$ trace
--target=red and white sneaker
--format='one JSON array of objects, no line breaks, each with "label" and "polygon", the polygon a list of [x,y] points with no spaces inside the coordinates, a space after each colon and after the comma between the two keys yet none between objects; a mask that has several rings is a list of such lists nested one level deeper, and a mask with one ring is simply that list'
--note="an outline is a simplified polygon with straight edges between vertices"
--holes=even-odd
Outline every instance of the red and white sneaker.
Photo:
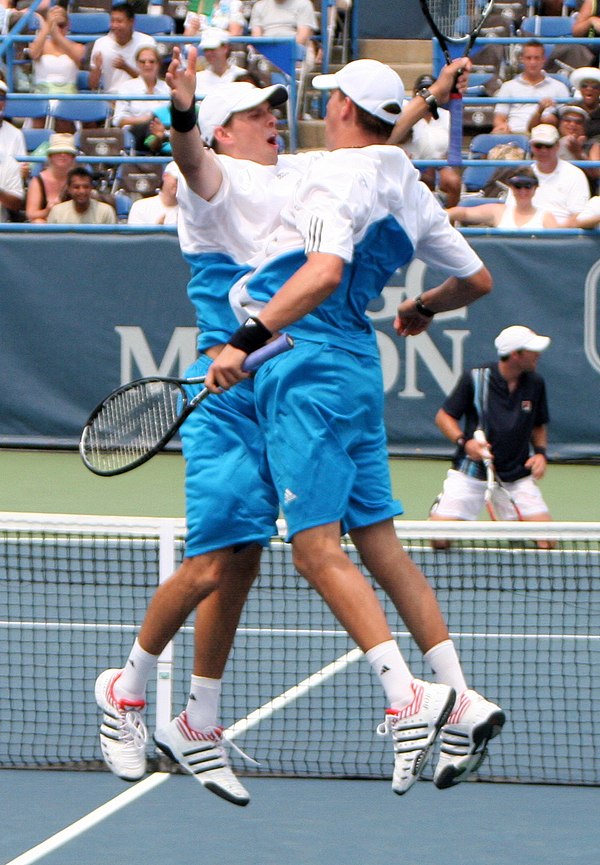
[{"label": "red and white sneaker", "polygon": [[251,797],[232,771],[225,748],[226,743],[240,750],[223,736],[223,727],[208,727],[199,732],[189,726],[185,710],[165,727],[156,731],[154,735],[154,740],[159,749],[176,762],[187,772],[193,775],[205,788],[232,803],[241,806],[247,805]]},{"label": "red and white sneaker", "polygon": [[386,709],[386,720],[377,727],[378,735],[392,734],[395,756],[392,786],[393,791],[399,795],[406,793],[418,779],[424,769],[432,747],[439,732],[449,716],[455,701],[455,691],[447,685],[430,683],[414,679],[411,685],[414,695],[412,703],[401,709]]},{"label": "red and white sneaker", "polygon": [[145,700],[133,701],[118,700],[114,694],[114,683],[121,676],[122,670],[109,669],[99,675],[95,684],[95,700],[104,714],[100,730],[100,743],[105,763],[114,774],[127,781],[138,781],[146,774],[146,753],[147,731],[140,713],[145,707]]},{"label": "red and white sneaker", "polygon": [[489,741],[499,735],[506,720],[505,712],[497,705],[487,700],[473,690],[467,690],[461,694],[440,735],[440,756],[434,775],[434,783],[438,788],[443,789],[456,785],[465,780],[480,767],[487,754],[487,745]]}]

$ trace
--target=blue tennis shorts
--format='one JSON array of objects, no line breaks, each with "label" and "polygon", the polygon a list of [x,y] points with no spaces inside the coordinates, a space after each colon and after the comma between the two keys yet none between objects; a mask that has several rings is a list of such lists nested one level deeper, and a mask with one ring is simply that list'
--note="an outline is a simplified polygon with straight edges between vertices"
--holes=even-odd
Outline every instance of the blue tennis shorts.
[{"label": "blue tennis shorts", "polygon": [[340,520],[343,532],[377,523],[402,513],[402,505],[392,497],[383,414],[383,389],[379,362],[328,345],[297,339],[294,350],[276,357],[261,367],[255,376],[254,387],[258,418],[265,437],[271,472],[288,527],[288,541],[297,532]]},{"label": "blue tennis shorts", "polygon": [[[185,484],[187,531],[185,556],[190,557],[231,546],[240,547],[253,542],[266,546],[277,531],[276,522],[279,515],[278,501],[266,460],[264,440],[256,418],[252,381],[246,380],[223,394],[209,396],[185,421],[181,430],[184,457],[186,461]],[[187,377],[205,375],[211,359],[203,355],[186,372]],[[201,385],[187,387],[191,397],[201,389]]]}]

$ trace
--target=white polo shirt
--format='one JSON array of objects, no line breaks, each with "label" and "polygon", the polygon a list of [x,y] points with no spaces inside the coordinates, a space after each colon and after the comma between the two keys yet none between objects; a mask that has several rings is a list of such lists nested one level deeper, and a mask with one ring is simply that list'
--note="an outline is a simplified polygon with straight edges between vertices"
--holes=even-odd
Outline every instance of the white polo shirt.
[{"label": "white polo shirt", "polygon": [[119,45],[110,33],[96,40],[91,53],[90,66],[95,66],[95,60],[98,54],[102,54],[102,88],[105,92],[118,93],[127,92],[127,87],[133,78],[123,70],[114,67],[113,62],[117,57],[121,57],[129,67],[136,68],[135,54],[143,46],[156,46],[156,41],[152,36],[134,31],[129,42],[124,45]]},{"label": "white polo shirt", "polygon": [[565,84],[549,76],[544,73],[544,77],[538,84],[531,84],[524,79],[522,74],[510,80],[503,83],[496,94],[496,99],[509,98],[532,98],[532,103],[512,103],[502,104],[498,102],[495,107],[495,113],[507,115],[510,131],[517,133],[527,133],[529,120],[535,112],[537,105],[541,99],[556,99],[567,98],[571,95]]}]

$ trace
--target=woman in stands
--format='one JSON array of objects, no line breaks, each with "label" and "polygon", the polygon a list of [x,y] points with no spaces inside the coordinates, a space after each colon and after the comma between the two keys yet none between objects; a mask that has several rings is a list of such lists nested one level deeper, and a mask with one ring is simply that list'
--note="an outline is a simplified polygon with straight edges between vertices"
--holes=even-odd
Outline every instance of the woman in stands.
[{"label": "woman in stands", "polygon": [[[169,106],[169,100],[159,100],[121,100],[116,103],[112,122],[114,126],[129,128],[135,140],[135,150],[140,151],[146,150],[144,142],[149,133],[149,126],[157,109]],[[124,95],[145,95],[170,96],[170,91],[165,81],[159,78],[161,59],[158,49],[154,46],[141,46],[136,53],[136,64],[139,71],[139,76],[130,80]]]},{"label": "woman in stands", "polygon": [[559,226],[552,213],[542,211],[533,206],[532,200],[538,185],[538,180],[531,168],[517,168],[513,176],[507,180],[507,184],[513,193],[515,201],[514,207],[501,202],[484,204],[470,207],[466,206],[457,206],[448,209],[447,213],[452,224],[469,225],[481,225],[509,229],[555,228]]},{"label": "woman in stands", "polygon": [[73,135],[62,133],[57,133],[50,136],[48,151],[48,164],[38,175],[31,178],[27,191],[26,206],[26,213],[27,221],[31,223],[46,223],[50,209],[53,205],[65,200],[68,173],[75,163],[76,149]]},{"label": "woman in stands", "polygon": [[[34,92],[50,94],[77,93],[77,75],[84,59],[85,49],[83,45],[68,38],[69,22],[66,10],[61,6],[54,6],[48,12],[46,17],[41,19],[40,28],[36,37],[29,45],[28,53],[33,63],[34,83]],[[56,119],[55,127],[58,132],[73,132],[73,124],[69,121]],[[44,119],[34,119],[33,126],[44,127]]]}]

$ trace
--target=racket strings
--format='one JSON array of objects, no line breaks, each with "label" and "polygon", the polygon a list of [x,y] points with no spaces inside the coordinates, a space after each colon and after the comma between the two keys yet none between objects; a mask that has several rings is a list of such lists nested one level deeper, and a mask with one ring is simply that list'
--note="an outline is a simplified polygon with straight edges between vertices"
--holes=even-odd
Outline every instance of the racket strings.
[{"label": "racket strings", "polygon": [[159,445],[172,428],[179,416],[182,403],[182,390],[176,382],[154,381],[139,384],[115,394],[104,403],[88,428],[82,444],[84,457],[89,464],[100,471],[113,471],[135,462]]},{"label": "racket strings", "polygon": [[428,0],[428,5],[431,15],[440,31],[449,38],[462,38],[469,35],[478,25],[484,10],[485,5],[477,0]]}]

